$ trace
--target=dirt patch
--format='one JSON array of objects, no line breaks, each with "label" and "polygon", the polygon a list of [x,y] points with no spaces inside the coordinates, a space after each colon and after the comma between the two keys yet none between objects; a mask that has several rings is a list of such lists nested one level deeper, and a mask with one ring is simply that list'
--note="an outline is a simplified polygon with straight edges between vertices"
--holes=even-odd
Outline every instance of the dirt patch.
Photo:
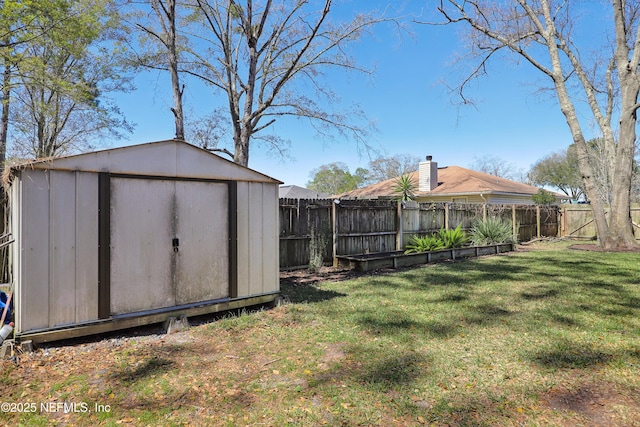
[{"label": "dirt patch", "polygon": [[577,384],[571,386],[561,385],[551,390],[545,395],[541,397],[541,402],[550,409],[561,412],[566,419],[567,424],[581,425],[588,425],[608,427],[612,426],[640,426],[640,403],[633,398],[617,390],[614,385],[603,383],[599,384],[589,383]]},{"label": "dirt patch", "polygon": [[618,248],[606,249],[595,244],[575,244],[570,246],[569,245],[569,249],[576,250],[590,251],[599,252],[623,252],[640,253],[640,247],[634,248],[626,248],[628,247]]},{"label": "dirt patch", "polygon": [[300,269],[280,272],[280,282],[291,286],[308,285],[314,285],[323,282],[334,282],[347,280],[365,276],[369,276],[385,272],[398,271],[396,270],[385,270],[362,272],[353,269],[343,268],[336,268],[327,266],[319,268],[315,271],[311,271],[307,269]]}]

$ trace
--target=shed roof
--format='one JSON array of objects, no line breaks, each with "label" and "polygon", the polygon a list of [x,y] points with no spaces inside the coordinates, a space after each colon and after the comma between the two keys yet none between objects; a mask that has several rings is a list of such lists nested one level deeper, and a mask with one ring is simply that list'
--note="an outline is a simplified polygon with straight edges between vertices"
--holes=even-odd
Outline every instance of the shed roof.
[{"label": "shed roof", "polygon": [[329,198],[332,196],[325,193],[319,192],[295,185],[281,185],[279,188],[279,198],[304,199],[322,199]]},{"label": "shed roof", "polygon": [[180,177],[261,182],[281,184],[282,182],[252,169],[239,165],[208,151],[183,141],[175,140],[166,140],[97,151],[63,157],[42,159],[13,166],[11,170],[30,169],[47,169],[126,174],[166,177]]},{"label": "shed roof", "polygon": [[[438,168],[438,186],[429,192],[421,191],[416,192],[417,197],[423,196],[477,194],[498,194],[533,195],[540,191],[537,187],[513,181],[485,173],[456,166]],[[395,178],[340,194],[340,197],[355,197],[359,198],[384,197],[391,197],[395,196],[394,190],[397,185]],[[418,187],[418,171],[408,174],[411,181]]]}]

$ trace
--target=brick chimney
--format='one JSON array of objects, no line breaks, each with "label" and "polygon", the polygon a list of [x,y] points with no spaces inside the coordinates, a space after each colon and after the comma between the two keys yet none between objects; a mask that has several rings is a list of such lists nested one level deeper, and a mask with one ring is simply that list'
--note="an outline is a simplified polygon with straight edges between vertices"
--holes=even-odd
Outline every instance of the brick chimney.
[{"label": "brick chimney", "polygon": [[426,156],[426,161],[419,163],[419,192],[430,192],[438,186],[438,169],[437,162],[432,161],[432,156],[428,155],[430,156]]}]

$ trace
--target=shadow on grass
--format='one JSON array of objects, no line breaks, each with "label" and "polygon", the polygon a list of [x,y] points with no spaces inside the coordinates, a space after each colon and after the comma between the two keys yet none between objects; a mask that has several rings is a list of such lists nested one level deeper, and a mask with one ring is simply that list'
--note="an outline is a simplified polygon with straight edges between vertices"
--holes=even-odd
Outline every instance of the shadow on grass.
[{"label": "shadow on grass", "polygon": [[613,354],[604,352],[596,348],[591,347],[587,344],[581,345],[576,343],[565,341],[559,341],[549,347],[550,348],[536,350],[528,354],[527,358],[534,363],[544,368],[559,369],[581,369],[590,368],[611,362],[614,358]]},{"label": "shadow on grass", "polygon": [[168,359],[157,357],[151,357],[151,358],[138,365],[133,367],[127,366],[120,371],[116,372],[110,376],[114,379],[129,383],[137,381],[156,374],[168,371],[175,365],[174,361]]},{"label": "shadow on grass", "polygon": [[371,364],[365,366],[360,376],[359,381],[364,383],[381,386],[385,388],[394,388],[407,385],[413,382],[420,376],[424,375],[423,366],[427,361],[426,357],[418,353],[403,353],[372,361]]},{"label": "shadow on grass", "polygon": [[558,296],[559,292],[557,289],[552,289],[548,287],[544,286],[539,286],[537,287],[525,292],[523,292],[519,295],[525,300],[532,301],[539,300],[543,300],[548,298],[552,298]]},{"label": "shadow on grass", "polygon": [[348,296],[346,294],[330,290],[322,289],[314,285],[302,285],[292,286],[283,284],[281,287],[281,293],[288,298],[291,303],[315,303],[330,300],[335,298]]},{"label": "shadow on grass", "polygon": [[578,326],[581,324],[574,319],[565,315],[557,314],[555,314],[550,315],[550,316],[553,321],[562,326],[567,326],[571,327]]},{"label": "shadow on grass", "polygon": [[[420,289],[426,289],[436,287],[465,288],[472,287],[474,283],[481,283],[487,281],[514,280],[521,271],[518,265],[511,263],[507,260],[499,264],[492,264],[484,263],[473,260],[459,261],[461,262],[443,263],[426,267],[429,273],[425,274],[425,269],[416,269],[401,273],[399,277],[411,283],[413,287]],[[439,268],[430,268],[435,266]]]},{"label": "shadow on grass", "polygon": [[349,349],[349,359],[359,361],[355,363],[336,363],[328,370],[323,372],[311,382],[313,387],[321,387],[325,384],[331,384],[347,380],[352,380],[358,383],[379,391],[402,390],[412,386],[419,378],[425,376],[433,359],[422,353],[409,350],[365,344],[366,345],[356,345]]},{"label": "shadow on grass", "polygon": [[467,311],[464,315],[464,321],[468,324],[479,326],[488,326],[500,322],[504,319],[513,316],[514,313],[510,311],[493,304],[482,304],[468,307]]},{"label": "shadow on grass", "polygon": [[558,369],[587,369],[596,367],[607,364],[626,363],[637,365],[640,361],[640,350],[633,348],[620,349],[612,353],[602,351],[592,347],[588,344],[584,345],[564,341],[560,341],[549,348],[536,351],[529,354],[528,358],[537,365],[547,368]]},{"label": "shadow on grass", "polygon": [[364,314],[357,319],[358,324],[364,328],[372,335],[377,335],[396,336],[403,333],[414,333],[429,336],[435,338],[446,338],[456,333],[460,326],[436,321],[419,322],[409,319],[400,317],[399,315],[392,319],[385,320],[378,316],[371,314]]}]

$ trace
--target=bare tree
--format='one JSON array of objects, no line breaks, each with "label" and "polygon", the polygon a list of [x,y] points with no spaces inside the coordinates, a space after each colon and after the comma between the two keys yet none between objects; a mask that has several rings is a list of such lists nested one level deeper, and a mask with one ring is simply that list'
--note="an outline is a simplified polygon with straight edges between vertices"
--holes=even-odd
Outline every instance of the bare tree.
[{"label": "bare tree", "polygon": [[[323,0],[321,8],[315,8],[312,1],[258,0],[196,0],[192,22],[202,22],[199,33],[195,34],[208,48],[191,51],[193,62],[191,72],[224,92],[228,101],[228,111],[233,128],[234,162],[248,166],[250,142],[258,138],[276,148],[284,142],[277,135],[262,133],[281,116],[294,116],[307,119],[320,132],[326,135],[333,129],[367,146],[366,136],[372,125],[368,123],[363,126],[356,124],[364,115],[358,108],[345,113],[330,110],[337,102],[337,97],[321,79],[324,69],[335,68],[368,72],[356,64],[346,48],[372,26],[390,20],[383,15],[376,17],[370,14],[363,14],[348,22],[335,25],[329,21],[333,0]],[[316,91],[316,97],[311,96],[309,88]]]},{"label": "bare tree", "polygon": [[[177,20],[177,9],[176,0],[146,0],[150,9],[146,19],[143,13],[138,13],[136,27],[142,31],[143,37],[139,44],[144,47],[149,40],[161,46],[161,50],[143,54],[137,56],[137,64],[145,67],[168,70],[170,74],[173,98],[173,106],[171,110],[174,116],[175,124],[175,139],[185,140],[185,125],[183,107],[183,99],[184,85],[181,85],[179,62],[179,54]],[[182,43],[186,43],[183,37]]]},{"label": "bare tree", "polygon": [[395,178],[417,171],[419,167],[420,159],[419,157],[413,155],[403,154],[397,154],[387,157],[379,157],[370,161],[368,167],[369,173],[368,178],[368,182],[373,183]]},{"label": "bare tree", "polygon": [[187,140],[191,143],[207,150],[221,152],[233,159],[233,153],[229,151],[225,148],[221,148],[221,142],[227,137],[228,130],[230,127],[225,120],[226,117],[224,109],[221,107],[208,114],[201,115],[193,114],[187,115],[186,126],[186,132]]},{"label": "bare tree", "polygon": [[515,166],[503,159],[496,156],[485,155],[481,157],[474,157],[470,168],[478,171],[499,177],[510,179],[514,179],[516,172]]},{"label": "bare tree", "polygon": [[[602,37],[603,45],[592,54],[585,47],[586,41],[578,39],[574,30],[580,22],[575,9],[581,7],[594,7],[594,3],[589,3],[554,0],[514,0],[497,2],[481,0],[441,0],[438,9],[445,19],[444,24],[462,23],[466,25],[470,53],[477,60],[474,70],[458,87],[460,95],[465,99],[465,89],[472,79],[485,73],[488,61],[500,52],[506,51],[532,65],[551,83],[562,113],[573,136],[585,190],[591,202],[599,243],[604,248],[629,248],[637,246],[633,232],[630,211],[630,196],[637,121],[638,97],[640,90],[640,44],[638,20],[640,16],[640,4],[636,1],[610,0],[610,16],[603,16],[610,32]],[[588,106],[603,141],[603,154],[611,163],[611,212],[607,222],[604,204],[598,196],[597,176],[590,161],[584,125],[580,121],[577,104],[583,100]],[[593,36],[591,27],[587,32]]]}]

